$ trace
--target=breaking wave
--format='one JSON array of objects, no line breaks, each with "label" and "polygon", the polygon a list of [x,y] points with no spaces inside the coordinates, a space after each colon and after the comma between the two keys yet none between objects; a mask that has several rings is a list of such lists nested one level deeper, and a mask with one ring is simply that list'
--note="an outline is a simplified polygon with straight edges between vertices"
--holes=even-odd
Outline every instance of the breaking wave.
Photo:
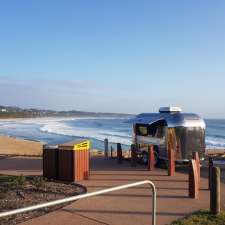
[{"label": "breaking wave", "polygon": [[[96,118],[90,118],[47,118],[25,119],[14,119],[0,120],[0,134],[13,136],[22,138],[26,138],[36,140],[40,140],[49,143],[59,143],[59,141],[66,141],[73,138],[89,138],[93,140],[100,141],[104,141],[105,138],[108,138],[110,143],[120,143],[126,145],[130,145],[132,138],[131,132],[132,128],[132,122],[129,122],[128,118],[104,118],[100,117]],[[206,134],[206,144],[207,148],[225,148],[225,120],[206,120],[207,125]]]},{"label": "breaking wave", "polygon": [[[52,133],[62,135],[78,137],[85,138],[90,138],[95,139],[100,141],[104,141],[105,138],[108,138],[110,142],[115,143],[119,143],[127,145],[131,145],[131,135],[123,131],[113,131],[107,130],[104,126],[104,124],[96,123],[99,124],[95,127],[81,127],[77,125],[75,124],[77,123],[65,123],[65,121],[49,121],[49,122],[41,127],[40,130],[44,132]],[[84,121],[84,119],[81,120]]]}]

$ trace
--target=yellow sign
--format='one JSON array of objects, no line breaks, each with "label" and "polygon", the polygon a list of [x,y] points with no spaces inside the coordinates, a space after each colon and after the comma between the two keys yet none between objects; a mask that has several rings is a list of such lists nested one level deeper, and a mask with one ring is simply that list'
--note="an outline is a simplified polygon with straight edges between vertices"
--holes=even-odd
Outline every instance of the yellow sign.
[{"label": "yellow sign", "polygon": [[90,141],[85,141],[81,142],[79,144],[75,144],[74,147],[74,149],[72,150],[78,151],[85,150],[89,150],[90,148]]}]

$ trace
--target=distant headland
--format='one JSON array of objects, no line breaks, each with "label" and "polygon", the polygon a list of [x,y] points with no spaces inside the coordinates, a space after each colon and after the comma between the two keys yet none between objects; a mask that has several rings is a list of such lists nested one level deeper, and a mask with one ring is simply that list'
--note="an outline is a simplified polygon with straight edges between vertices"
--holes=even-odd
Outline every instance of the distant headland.
[{"label": "distant headland", "polygon": [[110,113],[94,112],[90,112],[74,110],[64,111],[60,111],[44,109],[28,108],[23,108],[15,106],[4,106],[0,105],[0,119],[17,118],[27,118],[46,117],[95,117],[111,117],[132,116],[132,114],[118,113]]}]

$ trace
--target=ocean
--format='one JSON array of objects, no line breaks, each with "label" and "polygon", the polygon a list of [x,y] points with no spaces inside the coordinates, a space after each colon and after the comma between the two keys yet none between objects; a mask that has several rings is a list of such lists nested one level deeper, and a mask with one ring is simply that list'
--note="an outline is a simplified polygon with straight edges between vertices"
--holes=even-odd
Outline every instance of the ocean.
[{"label": "ocean", "polygon": [[[132,133],[132,124],[128,118],[97,117],[98,118],[43,118],[21,119],[8,119],[0,120],[0,134],[30,140],[42,141],[47,144],[58,144],[67,142],[76,139],[82,139],[87,138],[91,140],[93,148],[100,149],[104,149],[104,139],[108,138],[110,143],[114,146],[116,142],[123,144],[123,148],[128,148],[131,143]],[[225,119],[206,119],[206,144],[207,148],[225,148]]]}]

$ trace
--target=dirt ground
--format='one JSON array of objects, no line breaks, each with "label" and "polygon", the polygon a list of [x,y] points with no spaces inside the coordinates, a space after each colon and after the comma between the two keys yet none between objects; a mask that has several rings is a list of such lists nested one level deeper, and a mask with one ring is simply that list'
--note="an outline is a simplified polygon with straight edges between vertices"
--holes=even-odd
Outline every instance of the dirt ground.
[{"label": "dirt ground", "polygon": [[[23,176],[10,176],[0,175],[0,211],[6,211],[24,207],[55,200],[87,192],[85,188],[79,185],[72,183],[66,183],[49,181],[45,180],[40,176],[25,177]],[[8,225],[17,224],[47,213],[65,206],[65,204],[60,206],[47,208],[40,210],[32,211],[27,213],[19,214],[15,216],[7,217],[0,219],[0,225]]]}]

